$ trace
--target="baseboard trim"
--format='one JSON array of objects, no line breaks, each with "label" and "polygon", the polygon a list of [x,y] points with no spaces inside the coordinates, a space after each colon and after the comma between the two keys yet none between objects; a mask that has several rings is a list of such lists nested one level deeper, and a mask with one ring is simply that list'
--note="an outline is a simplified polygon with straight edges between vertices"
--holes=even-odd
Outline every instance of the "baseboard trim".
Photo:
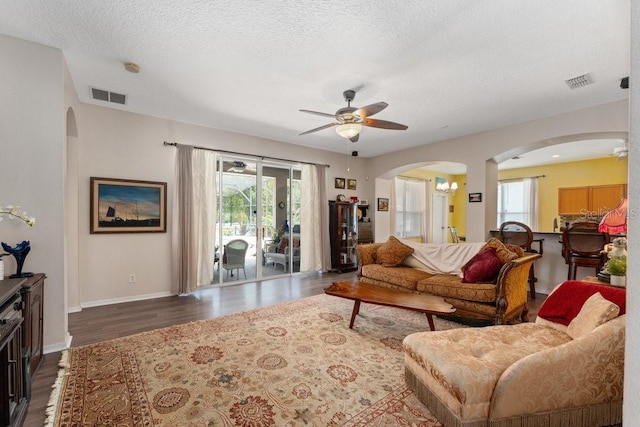
[{"label": "baseboard trim", "polygon": [[159,293],[148,294],[117,298],[111,299],[99,300],[82,303],[81,302],[78,312],[85,308],[95,307],[116,304],[128,302],[132,302],[151,299],[167,297],[174,295],[170,292],[161,292]]}]

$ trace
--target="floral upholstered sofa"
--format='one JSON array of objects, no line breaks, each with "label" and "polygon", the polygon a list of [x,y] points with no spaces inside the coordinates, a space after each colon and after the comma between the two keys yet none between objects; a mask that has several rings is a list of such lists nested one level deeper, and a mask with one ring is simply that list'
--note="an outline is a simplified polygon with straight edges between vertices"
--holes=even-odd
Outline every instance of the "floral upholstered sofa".
[{"label": "floral upholstered sofa", "polygon": [[498,325],[519,319],[528,322],[527,284],[530,266],[540,256],[537,254],[525,256],[523,251],[519,246],[506,245],[494,238],[486,242],[449,244],[428,244],[411,242],[390,237],[388,242],[358,245],[358,270],[359,282],[407,292],[425,293],[440,296],[456,309],[455,316],[488,320]]},{"label": "floral upholstered sofa", "polygon": [[458,329],[436,332],[417,333],[407,336],[403,342],[405,354],[405,376],[407,384],[443,425],[472,427],[537,426],[607,426],[622,423],[625,329],[625,290],[608,286],[569,281],[558,286],[541,306],[535,323]]}]

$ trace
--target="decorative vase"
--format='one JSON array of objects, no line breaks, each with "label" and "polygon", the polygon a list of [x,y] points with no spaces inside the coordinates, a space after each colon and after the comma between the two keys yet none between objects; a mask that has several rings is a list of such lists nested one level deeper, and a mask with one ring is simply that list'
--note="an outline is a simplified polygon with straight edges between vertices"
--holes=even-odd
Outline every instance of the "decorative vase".
[{"label": "decorative vase", "polygon": [[611,275],[610,278],[610,285],[618,287],[626,287],[626,276],[621,276]]}]

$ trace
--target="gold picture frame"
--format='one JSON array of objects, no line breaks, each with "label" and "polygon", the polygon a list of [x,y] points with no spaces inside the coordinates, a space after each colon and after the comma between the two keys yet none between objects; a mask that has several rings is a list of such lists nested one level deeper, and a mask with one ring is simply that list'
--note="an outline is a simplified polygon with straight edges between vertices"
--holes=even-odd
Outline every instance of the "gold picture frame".
[{"label": "gold picture frame", "polygon": [[158,182],[108,178],[90,177],[90,234],[124,233],[166,232],[167,200],[167,182]]},{"label": "gold picture frame", "polygon": [[357,180],[355,179],[347,179],[347,189],[350,190],[356,190],[357,184]]}]

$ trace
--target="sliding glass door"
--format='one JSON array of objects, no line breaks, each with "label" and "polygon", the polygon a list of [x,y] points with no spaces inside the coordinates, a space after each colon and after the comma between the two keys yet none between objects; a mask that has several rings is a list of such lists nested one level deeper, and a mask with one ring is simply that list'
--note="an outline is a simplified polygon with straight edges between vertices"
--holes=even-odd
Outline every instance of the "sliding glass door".
[{"label": "sliding glass door", "polygon": [[300,221],[300,170],[290,165],[227,157],[221,157],[218,163],[218,200],[216,218],[216,250],[213,283],[223,285],[231,283],[260,280],[265,277],[287,274],[299,271],[300,251],[299,225]]},{"label": "sliding glass door", "polygon": [[262,227],[264,237],[263,244],[262,273],[263,277],[287,274],[300,271],[300,217],[301,213],[300,198],[300,170],[287,165],[265,164],[262,169],[262,204],[261,208],[262,216]]}]

